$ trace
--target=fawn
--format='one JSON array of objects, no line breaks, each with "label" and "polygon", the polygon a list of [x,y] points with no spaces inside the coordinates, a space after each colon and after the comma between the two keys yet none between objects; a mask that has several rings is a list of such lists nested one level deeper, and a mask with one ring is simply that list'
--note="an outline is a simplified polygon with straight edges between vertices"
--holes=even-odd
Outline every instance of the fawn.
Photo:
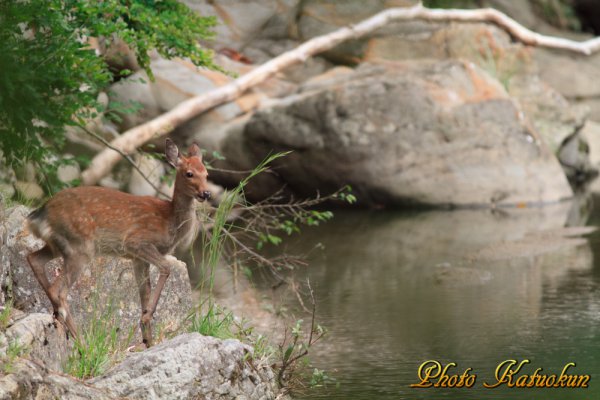
[{"label": "fawn", "polygon": [[[78,337],[67,302],[68,291],[77,280],[83,266],[91,262],[95,254],[114,255],[132,259],[141,302],[142,313],[140,323],[143,342],[149,348],[152,344],[151,321],[172,264],[178,260],[168,256],[181,244],[189,245],[193,239],[197,222],[194,200],[204,201],[210,199],[211,195],[207,185],[207,170],[203,164],[199,147],[193,143],[189,148],[187,157],[180,155],[177,146],[168,138],[165,151],[167,162],[177,169],[173,199],[167,201],[148,196],[137,196],[111,189],[99,187],[79,187],[66,189],[58,193],[43,206],[30,214],[27,219],[30,231],[47,243],[43,248],[28,255],[27,259],[36,277],[52,304],[55,318],[64,325],[73,336]],[[64,259],[64,269],[51,285],[44,269],[48,261],[60,256]],[[149,272],[150,263],[159,268],[159,277],[152,293]]]}]

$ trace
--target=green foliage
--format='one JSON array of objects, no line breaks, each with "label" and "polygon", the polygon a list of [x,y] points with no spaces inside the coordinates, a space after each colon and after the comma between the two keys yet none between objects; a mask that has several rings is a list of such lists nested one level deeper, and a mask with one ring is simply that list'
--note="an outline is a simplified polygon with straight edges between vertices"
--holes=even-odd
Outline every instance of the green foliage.
[{"label": "green foliage", "polygon": [[17,358],[23,355],[27,352],[25,346],[19,344],[17,340],[14,340],[9,343],[7,348],[6,355],[0,358],[0,363],[1,367],[0,372],[7,374],[14,372],[14,363]]},{"label": "green foliage", "polygon": [[[329,211],[309,210],[300,210],[290,219],[278,220],[278,224],[274,227],[279,231],[281,231],[287,235],[290,236],[295,233],[300,233],[300,229],[299,225],[303,224],[309,226],[318,226],[321,222],[325,222],[333,218],[333,212]],[[259,251],[268,243],[276,246],[283,242],[281,237],[272,233],[257,232],[258,239],[256,246]],[[285,218],[286,216],[282,214],[281,218]]]},{"label": "green foliage", "polygon": [[[300,232],[300,225],[316,226],[334,217],[332,212],[309,209],[325,200],[318,198],[297,203],[281,204],[247,204],[244,195],[244,189],[250,180],[268,169],[269,165],[279,158],[286,156],[289,153],[277,153],[266,158],[233,190],[224,195],[214,215],[210,220],[212,227],[211,232],[204,232],[203,239],[202,265],[208,278],[201,281],[200,292],[204,295],[204,286],[207,281],[209,286],[207,301],[196,309],[189,317],[191,331],[220,338],[236,338],[255,347],[252,358],[266,360],[276,368],[280,385],[290,389],[301,381],[310,381],[310,387],[320,387],[332,381],[323,370],[314,369],[311,375],[305,373],[308,363],[307,356],[312,345],[325,335],[325,329],[315,323],[314,297],[311,288],[311,297],[313,304],[313,313],[309,333],[303,332],[302,320],[298,320],[293,327],[285,331],[283,342],[276,347],[270,345],[268,339],[261,335],[253,335],[253,330],[236,321],[232,314],[214,304],[212,292],[216,267],[223,256],[227,256],[227,244],[231,244],[235,268],[240,268],[243,274],[251,278],[253,272],[240,257],[239,249],[245,249],[251,256],[247,261],[264,262],[274,269],[279,269],[280,265],[265,258],[247,247],[240,238],[251,239],[258,239],[257,246],[259,250],[266,244],[277,245],[281,244],[283,239],[275,233],[281,233],[289,235]],[[351,192],[351,188],[348,186],[324,199],[329,200],[338,200],[352,204],[356,202],[356,198]],[[229,220],[231,212],[238,205],[253,217],[245,218],[239,227]],[[235,233],[242,233],[239,237]]]},{"label": "green foliage", "polygon": [[1,312],[0,310],[0,332],[1,332],[5,331],[8,326],[13,309],[13,305],[12,301],[8,301],[3,307]]},{"label": "green foliage", "polygon": [[[103,312],[99,312],[95,304],[94,312],[89,321],[89,325],[82,330],[79,337],[75,342],[72,352],[69,357],[65,368],[65,372],[81,379],[85,379],[100,375],[110,366],[114,357],[120,349],[120,344],[118,336],[118,322],[116,316],[116,311],[112,305],[109,305]],[[127,339],[125,343],[130,342]]]},{"label": "green foliage", "polygon": [[210,235],[203,235],[203,257],[202,264],[208,273],[209,279],[209,299],[212,299],[212,290],[214,282],[214,271],[222,254],[224,245],[229,233],[229,229],[228,218],[232,210],[242,197],[244,188],[252,178],[267,170],[269,165],[276,159],[286,156],[290,152],[282,152],[268,157],[255,167],[248,176],[241,181],[235,189],[225,194],[216,211],[213,221],[213,226]]},{"label": "green foliage", "polygon": [[202,304],[188,317],[189,328],[187,329],[191,332],[196,332],[206,336],[211,336],[222,339],[237,339],[252,346],[254,349],[252,356],[255,359],[268,359],[273,356],[275,350],[270,344],[268,340],[264,335],[254,335],[254,328],[247,325],[247,321],[236,321],[233,313],[211,302],[207,302],[207,309],[203,310]]},{"label": "green foliage", "polygon": [[356,197],[352,192],[352,187],[348,185],[347,185],[332,197],[336,199],[338,199],[351,205],[356,203],[357,202],[357,198]]},{"label": "green foliage", "polygon": [[[276,233],[280,232],[288,236],[301,232],[300,225],[313,226],[319,226],[321,223],[326,222],[334,217],[333,211],[322,211],[313,209],[291,208],[292,212],[288,209],[278,215],[271,216],[272,222],[270,227],[267,227],[267,232],[256,232],[257,241],[256,248],[260,251],[267,243],[276,246],[283,242],[281,237]],[[331,199],[340,201],[349,204],[354,204],[357,200],[353,194],[350,186],[346,186],[329,197]]]},{"label": "green foliage", "polygon": [[326,386],[326,384],[334,382],[334,379],[328,376],[325,371],[316,369],[309,370],[310,362],[308,355],[311,348],[314,344],[325,336],[327,332],[322,326],[315,323],[314,307],[311,324],[308,332],[304,332],[303,324],[303,320],[297,320],[291,330],[286,330],[284,337],[283,342],[279,344],[278,351],[274,354],[279,361],[275,362],[274,366],[277,371],[277,379],[281,387],[286,387],[290,390],[297,390],[303,387],[306,380],[310,388],[314,388]]},{"label": "green foliage", "polygon": [[116,37],[120,38],[132,48],[136,53],[139,64],[152,78],[152,73],[149,67],[150,60],[148,51],[154,48],[164,57],[168,58],[179,57],[187,57],[196,65],[215,67],[212,61],[212,53],[199,45],[198,40],[212,37],[214,33],[210,30],[216,23],[216,19],[212,17],[201,17],[183,4],[175,0],[108,0],[102,1],[80,0],[64,0],[71,8],[73,17],[78,24],[84,26],[83,34],[90,36],[103,37],[109,43]]},{"label": "green foliage", "polygon": [[86,119],[95,117],[104,109],[96,100],[99,92],[105,89],[113,79],[108,66],[87,43],[88,37],[102,37],[109,43],[119,38],[133,49],[141,66],[150,73],[148,51],[155,48],[165,57],[188,57],[197,65],[213,67],[210,52],[199,46],[198,40],[212,37],[210,29],[215,23],[214,18],[202,18],[175,0],[107,0],[103,1],[81,0],[0,0],[0,105],[0,149],[3,163],[11,168],[32,160],[46,177],[51,187],[55,182],[56,170],[61,163],[60,151],[64,143],[64,127],[71,125],[83,125]]},{"label": "green foliage", "polygon": [[196,332],[206,336],[211,336],[222,339],[236,338],[236,324],[232,313],[227,311],[213,303],[209,303],[206,312],[202,312],[202,307],[199,307],[194,313],[190,315],[189,320],[190,324],[189,329],[190,332]]},{"label": "green foliage", "polygon": [[334,384],[339,387],[339,383],[333,377],[329,376],[325,370],[321,370],[317,368],[314,368],[310,377],[309,384],[310,389],[326,387],[330,384]]},{"label": "green foliage", "polygon": [[77,24],[69,24],[64,4],[58,1],[44,1],[38,0],[24,1],[0,0],[0,51],[3,55],[0,60],[0,146],[6,162],[10,165],[30,160],[43,163],[49,154],[57,153],[64,140],[62,133],[63,126],[76,123],[72,118],[82,106],[95,104],[97,92],[110,81],[110,75],[103,65],[102,60],[78,41]]}]

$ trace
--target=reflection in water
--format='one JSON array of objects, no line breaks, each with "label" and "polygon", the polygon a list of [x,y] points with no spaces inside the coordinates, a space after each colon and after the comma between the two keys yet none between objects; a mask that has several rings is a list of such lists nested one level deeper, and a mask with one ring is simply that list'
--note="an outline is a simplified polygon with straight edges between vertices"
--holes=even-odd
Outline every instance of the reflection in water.
[{"label": "reflection in water", "polygon": [[[578,365],[571,373],[594,374],[600,370],[600,360],[594,359],[600,347],[600,275],[594,266],[596,233],[589,240],[575,237],[561,229],[575,220],[569,202],[543,208],[494,211],[480,210],[415,213],[364,213],[338,212],[334,221],[304,234],[294,246],[296,251],[307,252],[320,242],[324,251],[312,252],[309,274],[318,299],[318,320],[331,331],[329,339],[315,348],[312,357],[315,366],[333,374],[341,384],[339,389],[308,393],[309,398],[370,399],[423,398],[480,399],[484,398],[523,399],[547,398],[576,399],[600,398],[600,385],[592,380],[590,389],[483,389],[483,381],[492,382],[495,365],[506,359],[530,359],[529,373],[541,366],[546,373],[559,373],[567,362],[574,361]],[[418,364],[430,359],[457,363],[456,374],[471,366],[478,377],[473,389],[415,389],[408,386],[417,382]]]}]

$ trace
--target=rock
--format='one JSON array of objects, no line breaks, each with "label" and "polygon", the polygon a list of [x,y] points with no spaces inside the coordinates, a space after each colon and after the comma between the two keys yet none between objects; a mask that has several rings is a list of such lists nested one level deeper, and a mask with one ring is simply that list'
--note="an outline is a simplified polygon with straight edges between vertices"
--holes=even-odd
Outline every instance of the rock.
[{"label": "rock", "polygon": [[80,381],[62,374],[53,372],[42,366],[34,361],[22,358],[16,361],[12,368],[14,372],[4,376],[0,376],[0,400],[32,399],[39,400],[53,400],[57,399],[66,400],[117,400],[117,398],[108,394],[107,391],[95,388]]},{"label": "rock", "polygon": [[[139,335],[138,324],[141,313],[140,302],[131,262],[125,259],[110,257],[97,257],[91,265],[83,270],[80,278],[70,291],[69,304],[76,323],[79,327],[87,326],[91,320],[107,313],[112,313],[108,317],[112,318],[120,329],[121,335],[125,336],[133,329],[135,334]],[[20,206],[7,210],[6,218],[3,224],[6,232],[5,240],[0,249],[0,255],[6,264],[9,272],[15,306],[23,311],[52,313],[52,306],[33,274],[25,257],[42,246],[42,242],[25,230],[24,221],[29,212],[26,207]],[[154,318],[155,333],[160,325],[164,333],[174,331],[180,327],[192,307],[191,289],[185,264],[181,263],[177,267],[173,268],[164,288]],[[46,270],[50,280],[57,275],[62,262],[59,258],[46,265]],[[157,282],[158,272],[155,267],[151,267],[151,282]]]},{"label": "rock", "polygon": [[[151,66],[157,81],[151,84],[151,89],[160,108],[165,111],[170,110],[181,102],[197,95],[203,94],[212,89],[229,83],[232,79],[219,72],[199,69],[187,62],[174,60],[166,60],[160,59],[153,62]],[[177,135],[184,138],[191,136],[197,130],[196,126],[206,130],[210,130],[222,123],[238,116],[256,107],[258,103],[256,96],[245,95],[232,102],[215,108],[194,119],[178,129]]]},{"label": "rock", "polygon": [[[286,95],[294,91],[297,86],[280,79],[273,78],[254,88],[234,101],[212,109],[178,127],[174,134],[180,141],[188,143],[197,142],[203,149],[212,148],[210,144],[218,134],[224,124],[237,118],[259,107],[260,103],[272,96],[277,97]],[[160,59],[153,62],[152,67],[157,80],[150,86],[161,109],[166,111],[173,108],[183,101],[202,94],[231,82],[232,78],[219,72],[199,69],[188,62],[180,60],[164,60]],[[236,69],[230,69],[242,74],[250,71],[253,67],[230,61],[226,64]]]},{"label": "rock", "polygon": [[[199,69],[191,63],[181,60],[174,60],[158,59],[151,62],[151,67],[155,76],[155,81],[150,83],[151,91],[155,98],[157,103],[161,110],[166,111],[170,110],[183,101],[212,89],[230,82],[230,78],[219,72]],[[240,108],[235,102],[219,107],[219,111],[216,115],[223,115],[223,119],[231,118],[237,115],[241,112]]]},{"label": "rock", "polygon": [[118,190],[120,190],[122,186],[122,183],[118,180],[117,180],[113,174],[105,176],[97,183],[101,186],[110,188]]},{"label": "rock", "polygon": [[[544,67],[539,70],[540,77],[569,100],[575,103],[588,105],[591,109],[590,118],[595,121],[600,121],[600,102],[597,101],[600,96],[600,54],[596,54],[589,56],[578,55],[544,49],[540,48],[536,48],[534,54],[537,64]],[[578,71],[575,74],[571,71]]]},{"label": "rock", "polygon": [[[600,169],[600,123],[588,120],[580,132],[582,139],[587,145],[589,152],[589,161],[593,168]],[[600,192],[600,179],[597,178],[590,183],[589,189],[594,192]]]},{"label": "rock", "polygon": [[536,75],[523,75],[513,77],[509,83],[508,90],[511,96],[518,100],[520,105],[533,124],[534,128],[544,139],[553,152],[558,153],[566,139],[576,134],[585,123],[589,113],[588,107],[576,106],[571,106],[565,98]]},{"label": "rock", "polygon": [[569,181],[575,185],[582,184],[598,173],[598,169],[590,163],[588,147],[586,140],[581,134],[581,129],[586,123],[589,113],[588,107],[581,105],[572,106],[565,98],[536,75],[530,74],[513,76],[508,85],[508,90],[511,96],[517,100],[535,129],[558,157]]},{"label": "rock", "polygon": [[242,2],[230,0],[203,1],[185,0],[183,2],[189,7],[204,16],[215,16],[219,22],[214,29],[216,36],[214,43],[215,48],[232,48],[239,51],[254,39],[258,37],[271,38],[280,38],[288,35],[296,16],[296,8],[300,0],[261,0],[250,2]]},{"label": "rock", "polygon": [[220,144],[231,168],[249,169],[274,151],[294,150],[291,154],[275,166],[280,178],[278,182],[273,175],[256,180],[246,193],[260,199],[285,183],[299,197],[334,191],[349,183],[362,204],[404,205],[409,204],[445,205],[508,204],[551,202],[570,197],[572,192],[556,159],[527,121],[518,105],[510,99],[502,86],[478,67],[468,62],[450,60],[396,63],[363,66],[351,74],[343,73],[317,85],[281,100],[274,101],[224,136]]},{"label": "rock", "polygon": [[53,371],[33,359],[23,358],[15,360],[10,373],[0,377],[0,400],[29,399],[43,400],[140,399],[239,399],[258,400],[275,399],[278,391],[272,370],[267,366],[255,365],[251,357],[252,349],[236,340],[221,340],[193,333],[178,336],[143,352],[130,354],[122,363],[115,366],[104,375],[85,382],[73,378]]},{"label": "rock", "polygon": [[542,21],[535,14],[531,6],[531,2],[527,1],[497,0],[485,0],[481,6],[482,7],[492,7],[506,14],[528,28],[538,32],[541,27],[543,30],[544,26],[540,26]]},{"label": "rock", "polygon": [[598,175],[598,168],[593,166],[589,160],[589,147],[585,140],[580,134],[580,129],[575,134],[565,140],[558,154],[559,158],[567,177],[576,186],[585,184]]},{"label": "rock", "polygon": [[[12,299],[12,284],[11,271],[9,267],[8,255],[7,252],[1,251],[5,242],[6,244],[7,234],[7,229],[5,207],[5,203],[3,200],[0,204],[0,305],[5,305],[8,301]],[[3,195],[0,192],[0,197]]]},{"label": "rock", "polygon": [[[244,48],[244,53],[252,60],[254,64],[261,64],[287,51],[293,50],[302,43],[296,40],[286,39],[272,40],[274,39],[257,39],[252,42],[251,47]],[[319,55],[304,60],[304,62],[293,65],[281,71],[277,76],[282,76],[287,80],[298,84],[302,83],[309,78],[321,74],[334,65]]]},{"label": "rock", "polygon": [[148,121],[160,115],[161,111],[160,106],[154,98],[150,85],[150,80],[144,71],[138,71],[132,75],[112,85],[109,91],[111,100],[121,103],[126,107],[131,107],[136,105],[140,108],[133,113],[120,113],[122,121],[119,125],[120,130],[124,131]]},{"label": "rock", "polygon": [[69,354],[71,345],[67,340],[65,332],[61,325],[57,324],[51,314],[38,313],[24,315],[11,324],[6,331],[6,345],[3,347],[0,343],[0,359],[6,352],[6,347],[9,343],[16,342],[21,346],[30,358],[34,359],[45,367],[57,371],[61,371],[63,366],[66,361]]},{"label": "rock", "polygon": [[[514,42],[505,31],[489,24],[446,24],[410,21],[395,23],[384,29],[382,34],[369,39],[363,57],[367,60],[408,60],[418,58],[453,59],[469,59],[501,82],[511,97],[517,100],[536,130],[565,165],[565,171],[570,178],[578,180],[580,176],[588,176],[591,171],[587,154],[577,146],[562,150],[562,147],[568,137],[578,143],[582,140],[575,137],[588,116],[588,109],[584,106],[571,106],[565,98],[537,75],[538,71],[543,77],[547,77],[546,65],[552,61],[532,57],[532,51],[518,42]],[[557,70],[557,74],[564,74],[565,67]],[[563,157],[568,157],[572,163],[568,163]],[[516,9],[508,10],[513,13],[517,13]],[[531,8],[528,4],[520,8]]]},{"label": "rock", "polygon": [[79,178],[80,176],[80,168],[78,163],[72,163],[74,164],[60,165],[57,170],[57,176],[60,181],[64,183],[69,183]]},{"label": "rock", "polygon": [[[378,0],[366,2],[358,0],[353,0],[342,2],[338,2],[334,0],[305,0],[302,4],[298,19],[298,33],[301,40],[305,41],[317,36],[329,33],[343,26],[347,26],[358,22],[373,15],[387,7],[387,0]],[[357,40],[347,41],[324,53],[327,58],[336,63],[354,63],[357,59],[361,58],[366,46],[367,38]]]},{"label": "rock", "polygon": [[[143,196],[155,196],[157,193],[155,187],[161,188],[162,180],[165,173],[165,169],[161,161],[154,157],[147,156],[143,154],[135,155],[134,161],[140,170],[132,168],[130,180],[128,186],[128,192],[132,194]],[[148,180],[147,180],[141,175],[143,174]]]},{"label": "rock", "polygon": [[[563,95],[568,98],[592,98],[600,95],[600,81],[597,80],[600,75],[600,53],[589,56],[566,53],[542,48],[537,48],[534,54],[537,64],[544,67],[540,69],[540,76]],[[572,71],[578,71],[574,75]]]},{"label": "rock", "polygon": [[102,376],[88,382],[95,387],[107,390],[114,396],[125,397],[129,399],[167,399],[171,398],[190,399],[274,399],[276,395],[273,372],[269,369],[255,365],[248,355],[252,353],[252,348],[235,340],[221,340],[192,333],[178,336],[140,353],[131,354],[121,363]]},{"label": "rock", "polygon": [[29,182],[35,182],[36,178],[36,171],[35,167],[32,162],[28,162],[15,168],[14,169],[14,173],[16,180],[20,181]]},{"label": "rock", "polygon": [[0,195],[4,197],[2,198],[8,199],[12,198],[15,194],[15,190],[13,185],[8,183],[0,182]]},{"label": "rock", "polygon": [[[25,231],[24,221],[31,210],[23,206],[6,209],[6,215],[2,223],[5,234],[0,245],[0,256],[3,262],[5,280],[2,285],[10,288],[12,298],[16,307],[25,311],[36,311],[51,312],[52,309],[46,296],[33,275],[25,258],[31,250],[40,246],[41,242],[32,235]],[[58,267],[55,262],[47,270],[49,277],[53,277]],[[34,309],[34,305],[41,305],[45,306]]]},{"label": "rock", "polygon": [[587,121],[582,130],[581,135],[586,142],[587,142],[589,146],[590,158],[590,162],[595,166],[600,166],[600,123],[592,121]]},{"label": "rock", "polygon": [[100,39],[102,42],[102,56],[113,71],[118,72],[125,70],[136,71],[140,69],[136,54],[125,41],[117,37],[110,38],[110,44],[106,46],[106,39]]}]

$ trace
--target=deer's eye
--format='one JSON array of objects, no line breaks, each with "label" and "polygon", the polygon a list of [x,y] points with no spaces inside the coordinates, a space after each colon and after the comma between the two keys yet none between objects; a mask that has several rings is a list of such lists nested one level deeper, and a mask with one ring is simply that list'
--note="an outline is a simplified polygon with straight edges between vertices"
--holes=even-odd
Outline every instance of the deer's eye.
[{"label": "deer's eye", "polygon": [[189,171],[186,172],[186,177],[191,178],[194,176],[193,172]]}]

